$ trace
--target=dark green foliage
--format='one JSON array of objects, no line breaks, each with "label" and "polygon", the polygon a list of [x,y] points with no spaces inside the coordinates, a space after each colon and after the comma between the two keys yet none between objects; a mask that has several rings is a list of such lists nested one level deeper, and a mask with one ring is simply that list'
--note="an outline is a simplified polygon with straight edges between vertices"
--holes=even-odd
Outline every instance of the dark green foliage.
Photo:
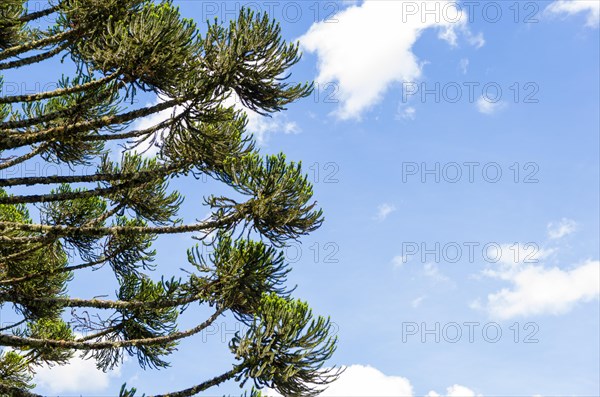
[{"label": "dark green foliage", "polygon": [[[196,26],[191,20],[182,19],[177,9],[171,5],[171,1],[154,4],[148,1],[130,1],[105,1],[91,16],[84,12],[72,16],[67,12],[69,17],[65,23],[75,26],[86,25],[102,18],[103,31],[98,31],[91,35],[91,40],[77,43],[74,54],[81,60],[104,72],[119,70],[125,76],[124,81],[139,84],[143,89],[153,88],[164,89],[193,72],[201,47]],[[138,13],[123,13],[128,4],[130,8],[139,6],[143,4]],[[90,3],[79,1],[77,3]]]},{"label": "dark green foliage", "polygon": [[241,320],[249,321],[257,311],[264,293],[276,292],[283,296],[288,296],[284,286],[289,269],[284,261],[283,252],[278,252],[272,247],[268,247],[264,243],[244,240],[233,241],[230,235],[221,232],[212,245],[215,251],[209,255],[208,262],[201,254],[198,246],[188,252],[189,262],[202,272],[208,273],[210,277],[192,277],[191,283],[197,285],[196,290],[204,290],[204,294],[211,303],[230,308]]},{"label": "dark green foliage", "polygon": [[[167,170],[156,158],[144,159],[140,156],[126,153],[119,164],[110,161],[104,156],[100,172],[110,174],[123,174],[135,176],[143,174],[144,178],[143,184],[127,189],[118,190],[108,196],[112,203],[131,210],[140,218],[146,221],[161,225],[181,222],[176,218],[179,207],[183,199],[177,191],[168,192]],[[111,183],[103,182],[105,187],[110,187]],[[127,179],[123,179],[122,183],[128,183]]]},{"label": "dark green foliage", "polygon": [[[105,85],[100,86],[95,89],[52,98],[45,102],[29,102],[24,105],[23,116],[27,118],[36,117],[45,117],[46,122],[38,124],[40,130],[63,125],[66,121],[73,123],[116,114],[120,108],[116,105],[119,99],[117,85],[114,81]],[[104,148],[104,142],[89,140],[85,141],[83,137],[89,137],[97,134],[97,130],[91,130],[80,132],[49,142],[41,155],[44,160],[57,163],[66,162],[75,165],[81,164],[86,165],[92,164],[94,159],[101,154]],[[66,88],[81,85],[91,81],[91,76],[77,76],[71,80],[64,78],[59,81],[58,88]]]},{"label": "dark green foliage", "polygon": [[0,8],[0,49],[5,49],[17,44],[18,44],[21,38],[21,30],[24,24],[19,19],[23,13],[25,0],[3,0],[3,4]]},{"label": "dark green foliage", "polygon": [[[246,116],[231,108],[217,109],[218,115],[215,120],[198,122],[191,120],[176,123],[170,130],[168,135],[164,136],[164,141],[160,148],[160,156],[166,160],[175,161],[187,160],[193,166],[192,170],[196,173],[206,173],[217,175],[223,172],[226,162],[234,158],[238,159],[248,153],[252,152],[254,148],[253,142],[243,134],[247,123]],[[181,114],[180,118],[185,119],[187,114]]]},{"label": "dark green foliage", "polygon": [[[74,227],[80,227],[93,220],[101,216],[106,210],[107,205],[101,197],[94,196],[79,199],[60,201],[54,201],[41,204],[42,223],[50,225],[57,224],[66,225]],[[86,260],[92,260],[98,239],[93,236],[70,236],[63,239],[67,247],[76,249],[81,257]],[[83,191],[83,189],[73,189],[70,185],[64,184],[55,190],[51,190],[51,193],[59,195]]]},{"label": "dark green foliage", "polygon": [[[120,340],[135,340],[153,338],[172,334],[176,329],[176,322],[178,315],[178,307],[169,305],[161,308],[148,308],[144,306],[116,309],[115,317],[106,325],[106,329],[111,331],[102,336],[103,340],[115,341]],[[160,357],[171,353],[175,350],[176,342],[152,345],[130,346],[124,349],[116,348],[92,351],[88,354],[97,361],[99,368],[104,370],[111,369],[122,362],[123,352],[136,357],[141,367],[160,368],[170,365]],[[156,283],[146,277],[132,274],[123,278],[117,298],[122,301],[153,302],[167,301],[177,296],[180,288],[179,283],[173,280]]]},{"label": "dark green foliage", "polygon": [[[155,235],[144,233],[129,233],[125,234],[115,234],[108,237],[106,243],[105,256],[107,259],[107,263],[111,266],[117,277],[125,277],[130,274],[137,274],[140,267],[143,269],[153,269],[152,265],[156,251],[151,249],[152,243],[156,238]],[[114,225],[125,228],[145,226],[147,223],[139,219],[131,219],[121,216],[116,216],[113,221]]]},{"label": "dark green foliage", "polygon": [[[41,244],[39,249],[31,251],[27,245],[4,242],[0,246],[0,253],[5,262],[0,269],[0,280],[19,278],[34,272],[41,272],[64,268],[67,263],[67,257],[61,241],[51,241]],[[54,275],[50,275],[44,278],[18,283],[0,284],[0,297],[9,297],[16,305],[16,310],[28,319],[37,319],[45,317],[54,318],[60,313],[60,307],[50,302],[33,302],[28,298],[34,296],[42,296],[55,297],[64,293],[66,283],[71,277],[70,273],[64,272]],[[0,221],[23,223],[31,223],[28,210],[24,205],[0,205]],[[30,236],[31,233],[16,230],[6,233],[2,232],[2,236],[15,237]],[[0,197],[7,197],[6,193],[0,188]]]},{"label": "dark green foliage", "polygon": [[30,371],[29,364],[25,358],[14,351],[8,351],[1,355],[0,356],[0,385],[4,384],[7,386],[13,386],[18,388],[29,389],[34,387],[33,381],[33,376]]},{"label": "dark green foliage", "polygon": [[329,320],[322,317],[314,319],[308,305],[304,302],[285,299],[272,293],[263,295],[259,308],[250,329],[243,335],[237,334],[230,343],[231,350],[242,362],[239,366],[242,370],[237,379],[253,379],[257,387],[268,386],[275,388],[284,396],[309,395],[316,395],[318,391],[315,386],[327,384],[338,374],[334,369],[322,369],[322,363],[331,357],[335,349],[335,339],[328,338],[331,326]]},{"label": "dark green foliage", "polygon": [[[282,40],[280,26],[267,16],[244,10],[228,25],[210,21],[204,34],[169,1],[131,0],[50,0],[42,10],[29,10],[23,0],[7,0],[0,2],[0,71],[21,68],[50,60],[73,61],[77,76],[59,76],[56,88],[46,92],[0,96],[0,172],[38,160],[70,169],[69,175],[18,175],[8,172],[0,177],[0,307],[12,307],[21,321],[0,330],[0,347],[11,348],[0,355],[0,395],[39,397],[31,390],[34,370],[38,365],[62,365],[77,354],[94,361],[99,369],[110,370],[121,363],[126,355],[135,357],[142,368],[165,368],[181,340],[199,333],[227,312],[249,327],[247,333],[235,335],[230,344],[235,360],[226,372],[182,390],[156,396],[182,397],[195,395],[229,380],[274,388],[286,396],[315,395],[339,373],[323,367],[336,348],[328,319],[313,316],[307,304],[293,299],[286,281],[290,269],[281,249],[287,243],[317,229],[324,219],[313,198],[313,190],[299,163],[289,162],[283,154],[262,156],[256,148],[243,111],[227,103],[233,95],[247,107],[265,116],[285,109],[287,105],[310,94],[313,84],[290,84],[287,79],[290,67],[300,60],[298,45]],[[162,235],[189,233],[203,243],[188,250],[188,262],[183,278],[152,277],[153,271],[177,269],[182,264],[157,262],[153,243]],[[197,204],[197,217],[211,211],[204,220],[189,221],[179,214],[185,197],[169,187],[173,178],[186,178],[191,184],[207,176],[229,188],[228,194],[209,195]],[[80,269],[92,269],[110,274],[113,285],[104,286],[107,299],[73,297],[69,287],[77,282]],[[201,305],[213,313],[188,330],[178,329],[178,318],[183,312]],[[161,113],[168,115],[150,127],[135,129],[136,121]],[[141,91],[160,99],[155,105],[141,106],[134,101]],[[151,143],[157,152],[112,152],[118,143],[120,149],[139,149]],[[122,385],[120,397],[133,397],[137,391]],[[208,256],[201,252],[205,245],[214,250]],[[261,393],[253,388],[249,397],[259,397]],[[48,24],[32,24],[46,16]]]},{"label": "dark green foliage", "polygon": [[308,181],[307,176],[302,173],[301,164],[288,163],[284,155],[267,156],[263,159],[255,152],[239,158],[233,158],[225,165],[224,170],[218,177],[237,191],[253,198],[245,203],[239,203],[226,197],[216,197],[212,196],[206,201],[210,206],[222,210],[225,215],[242,209],[245,215],[245,219],[251,227],[269,239],[275,244],[280,244],[289,239],[295,239],[318,228],[322,222],[322,210],[315,210],[317,203],[311,203],[313,192],[312,187]]},{"label": "dark green foliage", "polygon": [[[43,340],[70,341],[74,339],[71,327],[60,318],[52,318],[46,317],[33,322],[28,323],[26,329],[22,331],[17,331],[16,334],[23,337]],[[33,348],[30,352],[33,358],[33,362],[37,364],[43,363],[54,364],[66,364],[71,357],[72,359],[73,351],[67,349],[52,347],[44,347]]]},{"label": "dark green foliage", "polygon": [[204,44],[205,62],[219,83],[234,90],[247,107],[262,114],[285,109],[285,105],[299,98],[310,94],[312,87],[303,84],[291,85],[280,76],[291,66],[299,60],[298,48],[297,44],[288,44],[282,40],[279,25],[270,19],[267,14],[256,16],[249,10],[242,10],[237,21],[232,21],[228,30],[216,22],[209,29]]}]

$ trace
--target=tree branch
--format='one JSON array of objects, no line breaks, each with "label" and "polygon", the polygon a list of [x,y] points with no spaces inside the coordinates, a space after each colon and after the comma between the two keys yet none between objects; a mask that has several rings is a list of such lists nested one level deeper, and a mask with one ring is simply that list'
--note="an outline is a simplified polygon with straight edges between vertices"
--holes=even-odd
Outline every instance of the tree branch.
[{"label": "tree branch", "polygon": [[38,146],[30,152],[24,155],[6,161],[0,164],[0,170],[8,168],[21,163],[36,156],[36,155],[40,153],[47,148],[48,144],[44,143]]},{"label": "tree branch", "polygon": [[56,47],[49,51],[36,55],[10,62],[0,63],[0,70],[14,69],[22,67],[28,65],[34,64],[53,57],[69,47],[70,43],[71,42],[67,41],[66,42]]},{"label": "tree branch", "polygon": [[150,397],[189,397],[206,390],[210,388],[218,385],[230,379],[231,379],[241,371],[241,369],[235,368],[227,372],[195,386],[176,392],[164,394],[149,396]]},{"label": "tree branch", "polygon": [[[182,166],[178,164],[162,167],[164,168],[148,171],[144,171],[134,174],[123,174],[123,177],[118,174],[97,174],[86,176],[61,176],[33,177],[34,178],[48,178],[48,184],[59,183],[53,181],[59,181],[64,178],[65,181],[72,180],[76,182],[89,182],[102,181],[104,177],[108,181],[117,181],[124,180],[126,181],[109,187],[78,191],[32,195],[21,195],[0,197],[0,204],[15,204],[38,203],[63,201],[102,196],[107,196],[125,189],[136,187],[157,180],[179,169]],[[2,181],[0,181],[0,186],[4,186]],[[99,175],[98,180],[94,177]]]},{"label": "tree branch", "polygon": [[52,36],[46,37],[42,39],[27,42],[23,44],[11,47],[1,52],[0,53],[0,60],[4,60],[9,58],[29,51],[34,49],[43,47],[52,44],[57,43],[61,41],[69,38],[75,35],[81,31],[81,28],[77,28],[75,29],[69,30],[58,33]]},{"label": "tree branch", "polygon": [[37,116],[3,122],[0,123],[0,130],[8,131],[11,129],[17,129],[31,127],[64,117],[68,117],[82,110],[86,111],[100,103],[106,98],[111,96],[111,92],[102,92],[96,96],[84,97],[82,98],[81,102],[69,107],[46,113]]},{"label": "tree branch", "polygon": [[85,121],[51,128],[35,132],[30,132],[26,133],[16,130],[8,130],[1,134],[0,143],[0,150],[5,150],[12,149],[45,141],[54,138],[58,138],[69,133],[85,132],[94,129],[102,128],[110,125],[121,124],[156,113],[174,107],[183,103],[190,98],[179,98],[170,100],[156,105],[116,115],[105,116],[89,121]]},{"label": "tree branch", "polygon": [[40,339],[4,334],[0,334],[0,345],[15,347],[25,347],[29,349],[43,348],[52,347],[66,349],[71,349],[87,351],[119,348],[137,346],[148,346],[165,344],[189,337],[200,332],[214,322],[219,316],[225,312],[226,308],[218,308],[207,320],[195,327],[188,330],[154,338],[148,338],[114,341],[109,341],[87,342],[62,340],[44,339]]},{"label": "tree branch", "polygon": [[78,270],[95,266],[99,265],[111,259],[116,256],[116,254],[101,258],[95,261],[89,262],[82,264],[70,266],[65,267],[42,272],[34,273],[25,276],[4,280],[0,280],[0,285],[13,285],[39,278],[50,276],[57,274]]},{"label": "tree branch", "polygon": [[[145,171],[141,171],[134,173],[101,173],[90,175],[74,175],[68,176],[54,175],[39,177],[27,177],[0,179],[0,187],[11,187],[21,185],[29,186],[51,184],[74,183],[108,182],[121,181],[141,180],[148,181],[148,178],[167,175],[181,167],[181,164],[172,164],[155,170]],[[49,201],[58,201],[56,200],[46,200]]]},{"label": "tree branch", "polygon": [[18,397],[46,397],[44,396],[30,392],[28,390],[10,386],[7,386],[0,383],[0,393],[5,393],[1,395],[3,396]]},{"label": "tree branch", "polygon": [[[167,308],[186,305],[202,299],[202,294],[196,294],[191,296],[174,299],[166,299],[150,301],[126,301],[118,300],[114,301],[110,300],[89,299],[83,299],[63,297],[47,298],[36,298],[28,300],[28,302],[55,303],[63,307],[68,307],[72,308],[81,307],[101,309],[133,309],[137,308],[152,309],[156,309]],[[18,300],[11,300],[7,294],[7,300],[16,303],[23,303]]]},{"label": "tree branch", "polygon": [[[42,233],[46,232],[56,239],[63,237],[87,235],[92,236],[122,235],[127,234],[176,234],[210,230],[222,227],[228,226],[241,220],[247,215],[246,203],[239,206],[237,211],[216,220],[207,220],[196,224],[173,226],[150,227],[146,226],[114,226],[110,227],[84,226],[79,227],[59,225],[26,224],[15,222],[0,222],[0,231],[9,230],[19,230]],[[11,243],[32,242],[41,241],[48,237],[44,234],[40,236],[14,237],[0,236],[0,242],[4,241]]]},{"label": "tree branch", "polygon": [[43,10],[42,10],[35,12],[30,13],[23,16],[19,18],[19,22],[27,22],[41,18],[51,14],[59,10],[60,6],[60,4],[57,5]]},{"label": "tree branch", "polygon": [[3,332],[10,329],[18,326],[26,322],[27,320],[28,319],[23,319],[11,325],[4,327],[0,328],[0,332]]},{"label": "tree branch", "polygon": [[99,87],[113,80],[119,76],[119,72],[117,71],[99,79],[90,81],[86,83],[78,85],[35,94],[0,97],[0,104],[8,103],[31,102],[75,93]]}]

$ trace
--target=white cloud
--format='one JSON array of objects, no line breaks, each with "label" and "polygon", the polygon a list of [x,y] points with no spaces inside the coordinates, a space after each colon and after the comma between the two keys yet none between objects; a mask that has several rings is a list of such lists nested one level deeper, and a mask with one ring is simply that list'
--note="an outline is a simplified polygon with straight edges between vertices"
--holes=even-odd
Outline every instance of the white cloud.
[{"label": "white cloud", "polygon": [[425,296],[421,296],[416,298],[411,301],[411,307],[413,308],[417,308],[421,305],[422,301],[427,297]]},{"label": "white cloud", "polygon": [[412,387],[409,381],[405,378],[397,376],[387,376],[378,370],[370,366],[354,365],[350,365],[339,379],[335,382],[324,392],[319,396],[362,396],[360,397],[369,396],[412,396]]},{"label": "white cloud", "polygon": [[74,357],[67,365],[50,367],[44,366],[36,368],[35,382],[38,388],[50,394],[67,393],[95,393],[105,391],[110,385],[110,379],[120,377],[121,373],[120,368],[116,368],[110,372],[106,373],[96,368],[95,361],[78,357]]},{"label": "white cloud", "polygon": [[[327,397],[364,397],[368,396],[387,397],[411,397],[414,395],[413,388],[409,380],[403,377],[399,376],[386,375],[377,369],[370,366],[359,365],[355,364],[347,367],[344,373],[323,392],[318,396]],[[475,397],[476,395],[472,390],[466,387],[458,385],[454,385],[447,388],[447,397]],[[275,391],[267,389],[263,394],[270,397],[281,397]],[[439,397],[440,395],[432,391],[426,397]]]},{"label": "white cloud", "polygon": [[[415,81],[421,76],[423,63],[419,61],[413,51],[413,46],[425,29],[439,29],[439,37],[452,45],[457,44],[457,33],[463,34],[469,43],[476,46],[484,45],[482,36],[470,34],[466,25],[466,18],[463,10],[457,10],[455,1],[437,1],[419,2],[398,0],[396,1],[366,1],[359,5],[350,6],[336,15],[336,23],[316,22],[299,40],[304,50],[317,53],[319,74],[316,79],[320,85],[335,81],[338,82],[340,106],[334,114],[341,119],[360,119],[361,114],[381,100],[386,90],[394,83]],[[423,7],[438,9],[434,13],[425,14]]]},{"label": "white cloud", "polygon": [[485,275],[508,281],[512,286],[488,295],[486,304],[474,303],[472,307],[482,306],[493,318],[506,319],[515,317],[548,314],[558,315],[568,312],[576,303],[590,301],[599,297],[600,291],[600,262],[589,260],[582,264],[566,270],[555,267],[551,268],[535,265],[506,266],[499,271],[487,271]]},{"label": "white cloud", "polygon": [[506,107],[506,103],[499,100],[495,102],[489,100],[482,96],[476,101],[476,106],[479,112],[487,115],[491,115],[496,113]]},{"label": "white cloud", "polygon": [[374,218],[379,221],[383,221],[392,213],[396,211],[396,207],[393,205],[386,203],[382,203],[384,204],[379,205],[377,214]]},{"label": "white cloud", "polygon": [[410,120],[414,120],[416,117],[416,109],[413,107],[409,106],[401,109],[399,111],[396,118],[399,119]]},{"label": "white cloud", "polygon": [[[345,368],[344,373],[323,392],[318,396],[327,397],[363,397],[367,396],[390,397],[409,397],[413,395],[413,391],[412,386],[407,379],[399,376],[387,376],[380,371],[370,366],[356,365],[351,365]],[[265,396],[281,396],[271,390],[266,390]]]},{"label": "white cloud", "polygon": [[449,281],[449,278],[444,275],[439,271],[439,267],[436,264],[432,263],[425,263],[423,267],[423,271],[425,276],[439,282],[445,281]]},{"label": "white cloud", "polygon": [[551,239],[559,239],[570,234],[571,234],[577,230],[577,223],[573,220],[565,218],[562,218],[559,222],[555,223],[552,222],[547,225],[548,237]]},{"label": "white cloud", "polygon": [[[475,394],[475,392],[467,387],[454,384],[456,385],[451,386],[446,389],[446,394],[442,397],[475,397],[480,395]],[[443,396],[434,391],[430,391],[426,397],[441,397]]]},{"label": "white cloud", "polygon": [[462,29],[462,31],[468,43],[478,49],[484,46],[485,44],[485,40],[483,35],[484,34],[480,32],[476,34],[473,34],[470,30],[466,29]]},{"label": "white cloud", "polygon": [[459,68],[462,73],[463,74],[467,74],[468,70],[468,67],[470,62],[468,58],[464,58],[459,61]]},{"label": "white cloud", "polygon": [[403,266],[404,264],[408,262],[408,258],[407,257],[402,255],[399,255],[392,258],[392,263],[395,268],[399,268]]},{"label": "white cloud", "polygon": [[547,7],[545,11],[549,14],[560,15],[568,14],[568,16],[581,13],[587,13],[587,17],[586,26],[593,27],[598,27],[600,20],[600,2],[596,0],[556,0]]},{"label": "white cloud", "polygon": [[[489,245],[484,253],[486,260],[492,263],[497,263],[503,266],[501,271],[503,274],[521,264],[537,264],[541,260],[547,258],[557,251],[553,248],[541,248],[537,243],[512,243],[510,244]],[[495,272],[492,270],[487,270],[484,272]]]}]

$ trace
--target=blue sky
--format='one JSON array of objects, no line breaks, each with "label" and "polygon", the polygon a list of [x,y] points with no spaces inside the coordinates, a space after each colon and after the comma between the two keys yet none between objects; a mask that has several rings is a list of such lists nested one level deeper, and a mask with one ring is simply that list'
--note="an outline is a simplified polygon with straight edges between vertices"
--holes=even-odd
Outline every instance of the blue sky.
[{"label": "blue sky", "polygon": [[[295,295],[310,302],[315,313],[330,315],[336,326],[340,346],[331,363],[350,367],[325,395],[386,396],[535,396],[600,396],[599,254],[599,2],[560,0],[522,2],[378,1],[356,2],[266,2],[176,1],[184,16],[196,19],[231,18],[242,4],[270,13],[281,22],[284,38],[300,41],[305,56],[293,70],[293,81],[317,80],[316,93],[269,119],[250,114],[249,132],[256,134],[264,153],[284,152],[291,160],[302,160],[315,185],[315,197],[326,212],[324,227],[285,250],[294,268],[289,283],[298,285]],[[113,395],[124,381],[143,392],[155,393],[187,387],[227,370],[233,360],[226,344],[240,326],[232,317],[223,317],[207,332],[182,344],[169,370],[142,371],[131,359],[111,374],[99,373],[92,364],[76,359],[69,367],[39,370],[37,392],[58,395]],[[157,243],[159,272],[176,275],[186,262],[185,250],[194,243],[189,237],[164,237]],[[202,196],[220,188],[211,182],[176,181],[173,185],[187,196],[183,214],[189,221],[206,216],[208,210],[199,205]],[[84,273],[73,293],[88,297],[105,289],[103,274]],[[205,395],[240,394],[239,388],[231,382]],[[182,317],[181,328],[191,325],[206,312],[198,311]],[[13,75],[11,81],[28,81],[25,76]]]}]

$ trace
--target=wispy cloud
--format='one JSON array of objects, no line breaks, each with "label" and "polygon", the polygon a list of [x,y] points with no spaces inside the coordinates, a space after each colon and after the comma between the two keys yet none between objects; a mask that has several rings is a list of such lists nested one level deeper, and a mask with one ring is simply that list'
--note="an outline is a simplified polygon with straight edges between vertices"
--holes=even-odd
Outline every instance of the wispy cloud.
[{"label": "wispy cloud", "polygon": [[468,67],[470,62],[468,58],[464,58],[459,61],[459,68],[462,74],[467,74],[468,70]]},{"label": "wispy cloud", "polygon": [[416,110],[415,108],[411,106],[406,106],[408,107],[404,107],[400,108],[396,116],[396,119],[410,120],[414,120],[416,117]]},{"label": "wispy cloud", "polygon": [[559,239],[575,232],[578,226],[574,220],[563,218],[558,222],[552,222],[547,225],[548,238],[553,239]]},{"label": "wispy cloud", "polygon": [[506,103],[502,101],[493,102],[486,98],[482,96],[476,102],[476,106],[478,111],[483,114],[490,115],[494,114],[500,111],[506,107]]},{"label": "wispy cloud", "polygon": [[375,219],[380,222],[385,220],[392,213],[396,211],[396,207],[393,205],[386,203],[382,203],[384,204],[379,205]]},{"label": "wispy cloud", "polygon": [[583,13],[587,14],[586,26],[598,28],[600,21],[600,1],[594,0],[556,0],[545,9],[546,14],[555,15],[573,15]]},{"label": "wispy cloud", "polygon": [[411,301],[411,307],[416,309],[417,308],[418,308],[426,297],[424,296],[419,296]]},{"label": "wispy cloud", "polygon": [[402,255],[399,255],[392,258],[392,263],[395,268],[399,268],[403,266],[404,264],[408,262],[408,258],[407,257]]},{"label": "wispy cloud", "polygon": [[427,277],[437,282],[443,282],[450,281],[450,279],[441,273],[438,266],[434,263],[425,263],[423,266],[423,274]]}]

